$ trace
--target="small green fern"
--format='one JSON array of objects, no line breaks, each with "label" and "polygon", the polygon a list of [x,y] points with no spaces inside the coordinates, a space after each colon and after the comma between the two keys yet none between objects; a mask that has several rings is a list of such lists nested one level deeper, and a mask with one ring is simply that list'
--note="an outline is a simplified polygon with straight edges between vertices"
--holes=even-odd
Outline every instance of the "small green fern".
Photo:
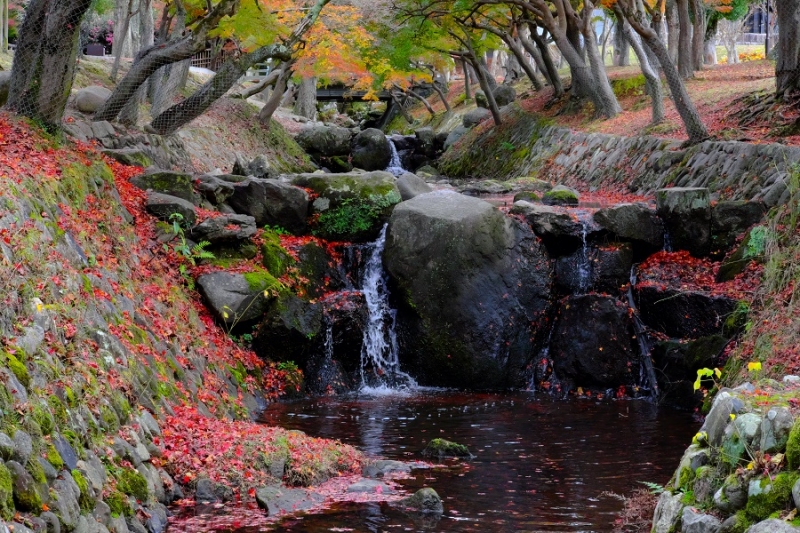
[{"label": "small green fern", "polygon": [[645,485],[649,490],[651,494],[655,494],[657,495],[663,493],[665,489],[662,485],[653,482],[643,481],[639,481],[638,483]]}]

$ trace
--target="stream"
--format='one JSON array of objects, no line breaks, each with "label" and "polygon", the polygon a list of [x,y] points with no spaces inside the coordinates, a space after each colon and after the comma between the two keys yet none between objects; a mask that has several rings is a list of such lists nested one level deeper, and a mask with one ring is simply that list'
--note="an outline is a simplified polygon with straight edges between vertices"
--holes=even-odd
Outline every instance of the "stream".
[{"label": "stream", "polygon": [[383,504],[340,504],[322,513],[286,519],[272,531],[299,532],[353,531],[360,532],[423,531],[479,532],[611,532],[615,516],[623,503],[606,492],[628,494],[639,486],[639,480],[666,483],[697,426],[690,414],[658,408],[648,401],[626,401],[560,400],[536,393],[468,393],[432,390],[416,390],[403,392],[377,392],[348,397],[329,397],[270,405],[261,422],[301,430],[315,436],[338,439],[371,455],[401,460],[416,460],[429,439],[442,437],[467,445],[476,457],[472,461],[445,463],[446,468],[413,471],[413,479],[401,482],[410,492],[427,485],[434,488],[444,500],[445,512],[442,518],[421,520]]}]

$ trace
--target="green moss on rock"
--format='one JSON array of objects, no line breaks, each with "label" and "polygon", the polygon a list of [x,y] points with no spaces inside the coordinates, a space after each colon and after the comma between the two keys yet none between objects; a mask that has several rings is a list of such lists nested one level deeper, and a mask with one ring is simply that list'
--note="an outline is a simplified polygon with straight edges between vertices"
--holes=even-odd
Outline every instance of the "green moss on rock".
[{"label": "green moss on rock", "polygon": [[79,502],[80,508],[84,511],[90,511],[94,509],[96,503],[91,493],[88,482],[81,472],[78,470],[73,470],[71,474],[80,491]]},{"label": "green moss on rock", "polygon": [[797,470],[800,466],[800,419],[795,421],[795,422],[790,432],[786,447],[786,458],[789,470]]},{"label": "green moss on rock", "polygon": [[562,189],[555,189],[545,193],[542,197],[542,202],[548,205],[578,205],[579,201],[579,197],[573,191]]},{"label": "green moss on rock", "polygon": [[272,275],[268,272],[264,271],[257,271],[243,274],[245,279],[248,284],[248,288],[255,293],[280,287],[280,282]]},{"label": "green moss on rock", "polygon": [[149,497],[148,489],[146,480],[138,471],[131,469],[124,469],[119,472],[117,479],[117,486],[120,491],[133,497],[140,501],[147,501]]},{"label": "green moss on rock", "polygon": [[133,509],[130,504],[128,496],[117,490],[113,490],[105,497],[105,501],[109,506],[113,517],[128,516],[133,516]]},{"label": "green moss on rock", "polygon": [[46,484],[47,482],[46,476],[43,468],[38,460],[33,456],[28,462],[25,468],[32,477],[36,483],[41,484]]},{"label": "green moss on rock", "polygon": [[61,456],[53,444],[48,444],[46,448],[46,459],[55,469],[59,471],[64,468],[64,463]]},{"label": "green moss on rock", "polygon": [[262,254],[262,264],[273,276],[278,277],[282,276],[295,261],[281,245],[279,236],[273,232],[264,232],[264,241],[261,248]]},{"label": "green moss on rock", "polygon": [[423,456],[441,459],[448,458],[471,458],[472,455],[466,446],[445,439],[437,438],[430,441],[422,453]]},{"label": "green moss on rock", "polygon": [[771,515],[776,512],[789,509],[792,505],[792,489],[795,483],[800,477],[800,473],[794,472],[782,472],[776,476],[772,482],[767,478],[761,479],[761,485],[762,493],[755,495],[751,495],[748,499],[745,509],[746,517],[752,521],[757,522],[766,519]]},{"label": "green moss on rock", "polygon": [[11,474],[8,469],[4,464],[0,464],[0,515],[4,520],[9,520],[13,517],[15,513],[13,497],[13,484]]},{"label": "green moss on rock", "polygon": [[40,402],[33,403],[31,414],[33,418],[39,426],[43,435],[49,435],[55,429],[55,422],[53,417],[48,408]]},{"label": "green moss on rock", "polygon": [[30,375],[27,368],[15,355],[8,352],[2,352],[7,365],[17,378],[26,388],[30,386]]}]

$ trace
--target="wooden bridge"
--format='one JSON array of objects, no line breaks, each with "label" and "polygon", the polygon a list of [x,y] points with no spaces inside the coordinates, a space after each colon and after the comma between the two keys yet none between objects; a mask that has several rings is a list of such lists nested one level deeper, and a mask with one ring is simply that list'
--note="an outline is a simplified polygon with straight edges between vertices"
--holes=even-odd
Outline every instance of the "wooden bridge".
[{"label": "wooden bridge", "polygon": [[[333,85],[322,88],[318,88],[317,93],[317,101],[335,101],[339,102],[354,101],[361,101],[366,94],[366,91],[354,91],[343,85]],[[389,101],[392,99],[390,91],[382,91],[377,94],[378,99],[384,101]]]}]

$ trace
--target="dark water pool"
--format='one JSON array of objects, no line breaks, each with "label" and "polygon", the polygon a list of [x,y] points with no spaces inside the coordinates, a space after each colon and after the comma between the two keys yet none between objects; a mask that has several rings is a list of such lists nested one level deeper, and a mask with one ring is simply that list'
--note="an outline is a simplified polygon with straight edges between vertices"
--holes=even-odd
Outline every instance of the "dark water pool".
[{"label": "dark water pool", "polygon": [[418,453],[429,439],[440,437],[466,444],[477,458],[458,467],[416,471],[413,479],[402,483],[411,490],[425,486],[433,487],[444,499],[445,515],[437,520],[420,520],[381,504],[340,505],[324,513],[284,521],[272,531],[301,532],[350,531],[361,532],[426,531],[469,532],[610,532],[615,513],[621,508],[621,502],[603,492],[628,493],[642,481],[666,483],[697,427],[689,414],[660,409],[644,401],[557,400],[532,393],[486,394],[447,392],[422,392],[404,396],[395,395],[330,398],[273,405],[264,415],[263,422],[301,430],[318,437],[337,438],[370,454],[396,459],[420,459]]}]

